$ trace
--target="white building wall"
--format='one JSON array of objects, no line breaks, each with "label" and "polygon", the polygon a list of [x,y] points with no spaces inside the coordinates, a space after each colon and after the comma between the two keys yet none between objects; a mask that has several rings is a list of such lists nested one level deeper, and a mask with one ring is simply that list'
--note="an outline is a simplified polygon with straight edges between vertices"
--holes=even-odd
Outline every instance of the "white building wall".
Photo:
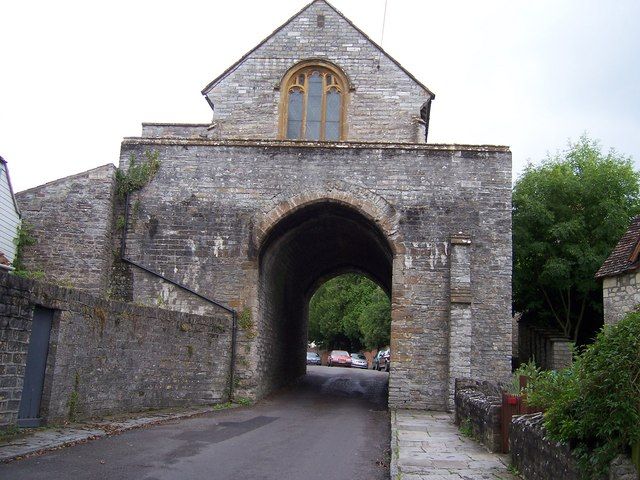
[{"label": "white building wall", "polygon": [[16,247],[14,240],[17,236],[18,228],[20,224],[20,217],[15,205],[9,182],[7,166],[4,162],[0,162],[0,251],[13,263],[16,251]]}]

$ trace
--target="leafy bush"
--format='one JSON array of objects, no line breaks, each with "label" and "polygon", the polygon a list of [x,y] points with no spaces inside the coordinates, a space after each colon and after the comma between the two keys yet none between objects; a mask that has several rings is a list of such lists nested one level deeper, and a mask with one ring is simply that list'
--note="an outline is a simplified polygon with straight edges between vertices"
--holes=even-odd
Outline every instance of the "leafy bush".
[{"label": "leafy bush", "polygon": [[541,372],[527,388],[528,403],[545,409],[545,424],[550,438],[569,443],[586,479],[593,479],[605,474],[611,461],[615,456],[628,450],[630,444],[640,441],[640,313],[634,312],[629,314],[616,325],[604,327],[598,335],[595,342],[578,354],[572,367],[559,372]]},{"label": "leafy bush", "polygon": [[531,361],[521,364],[512,374],[510,382],[503,386],[505,392],[515,395],[519,395],[523,393],[520,384],[520,376],[528,377],[530,382],[535,380],[541,372],[540,368],[536,366],[535,361],[531,359]]}]

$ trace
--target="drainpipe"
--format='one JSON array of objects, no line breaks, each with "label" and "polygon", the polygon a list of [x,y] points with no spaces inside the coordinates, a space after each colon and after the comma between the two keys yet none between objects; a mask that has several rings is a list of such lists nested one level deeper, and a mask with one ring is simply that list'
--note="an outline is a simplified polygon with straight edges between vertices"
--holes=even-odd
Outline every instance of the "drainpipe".
[{"label": "drainpipe", "polygon": [[129,211],[129,193],[126,194],[125,201],[125,208],[124,227],[121,239],[121,245],[120,260],[163,280],[209,303],[218,307],[231,314],[232,320],[232,331],[230,359],[229,386],[229,401],[233,401],[234,396],[235,372],[236,343],[237,337],[237,311],[193,290],[182,283],[173,280],[156,271],[131,260],[126,257],[126,238],[130,212]]}]

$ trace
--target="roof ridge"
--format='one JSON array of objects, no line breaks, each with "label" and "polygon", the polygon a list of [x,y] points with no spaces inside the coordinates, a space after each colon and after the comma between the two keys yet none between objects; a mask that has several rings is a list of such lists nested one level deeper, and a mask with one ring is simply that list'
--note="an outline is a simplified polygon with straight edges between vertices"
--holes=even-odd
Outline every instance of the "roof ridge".
[{"label": "roof ridge", "polygon": [[201,95],[206,95],[210,89],[240,66],[247,58],[301,14],[315,3],[324,3],[353,28],[408,76],[420,87],[424,90],[435,100],[435,94],[380,46],[379,44],[372,39],[362,30],[358,27],[347,17],[329,2],[326,0],[312,0],[301,9],[283,23],[271,33],[219,75],[206,85],[201,91]]},{"label": "roof ridge", "polygon": [[383,49],[381,45],[380,45],[371,38],[362,30],[358,27],[347,17],[329,2],[326,0],[315,0],[308,5],[310,5],[316,2],[322,2],[328,5],[335,12],[357,31],[376,48],[390,60],[430,95],[435,100],[435,94],[404,67],[393,57]]},{"label": "roof ridge", "polygon": [[324,0],[313,0],[307,4],[284,22],[255,46],[247,52],[229,67],[205,86],[201,92],[202,95],[206,95],[207,91],[242,64],[246,58],[247,58],[254,52],[264,44],[298,16],[316,2],[321,2],[328,3]]}]

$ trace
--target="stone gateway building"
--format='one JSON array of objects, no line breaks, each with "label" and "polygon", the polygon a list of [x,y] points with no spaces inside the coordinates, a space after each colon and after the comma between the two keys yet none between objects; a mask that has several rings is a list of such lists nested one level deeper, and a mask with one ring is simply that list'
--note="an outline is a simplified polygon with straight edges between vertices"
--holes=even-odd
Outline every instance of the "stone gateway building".
[{"label": "stone gateway building", "polygon": [[[118,175],[110,165],[20,193],[18,199],[25,221],[31,224],[38,243],[25,252],[31,269],[44,265],[49,279],[68,282],[97,294],[199,315],[219,315],[226,308],[237,317],[238,332],[231,355],[220,351],[219,359],[234,362],[232,386],[237,395],[259,398],[305,372],[308,302],[319,284],[343,272],[361,272],[380,284],[392,299],[390,406],[441,410],[452,407],[454,378],[504,379],[510,374],[511,346],[511,152],[503,146],[439,145],[426,143],[433,93],[326,1],[314,0],[201,91],[214,112],[211,124],[143,124],[142,136],[123,140]],[[135,188],[123,188],[122,177],[133,166],[148,165],[148,180]]]}]

